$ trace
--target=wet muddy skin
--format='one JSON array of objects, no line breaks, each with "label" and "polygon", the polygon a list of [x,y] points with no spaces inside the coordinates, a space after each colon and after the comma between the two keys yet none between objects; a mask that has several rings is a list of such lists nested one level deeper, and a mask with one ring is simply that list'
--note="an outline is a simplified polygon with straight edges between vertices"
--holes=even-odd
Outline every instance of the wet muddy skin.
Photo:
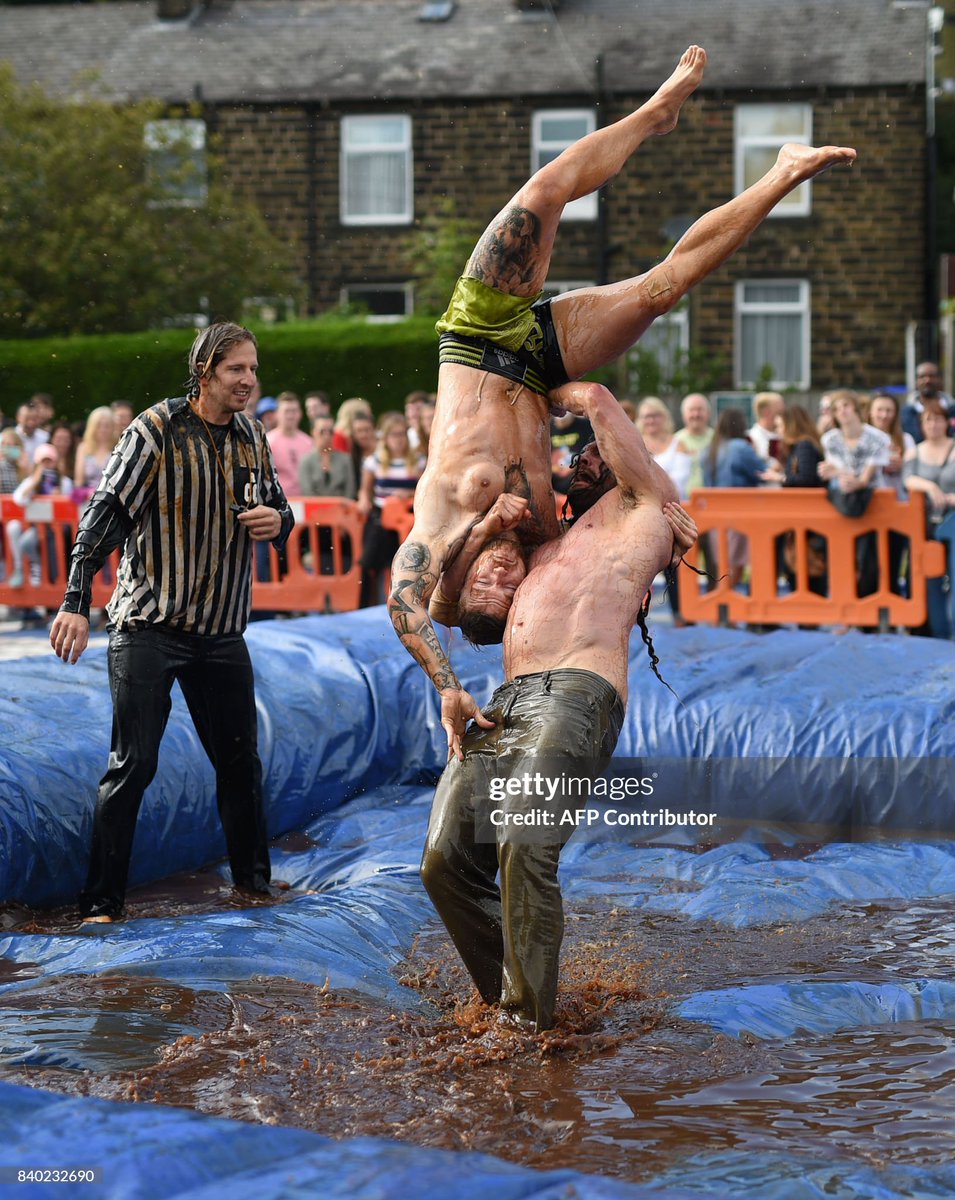
[{"label": "wet muddy skin", "polygon": [[[404,962],[399,978],[433,1004],[433,1016],[399,1013],[362,998],[281,978],[256,977],[228,992],[195,991],[164,980],[119,975],[47,977],[31,988],[0,995],[0,1078],[66,1093],[185,1106],[212,1115],[305,1128],[334,1137],[380,1135],[429,1146],[484,1151],[539,1168],[567,1167],[637,1181],[650,1179],[687,1154],[733,1148],[771,1150],[880,1166],[895,1162],[926,1166],[951,1159],[955,1092],[955,1022],[925,1021],[768,1041],[731,1038],[671,1015],[679,998],[707,988],[798,978],[875,981],[951,976],[955,953],[955,898],[848,907],[805,922],[737,930],[668,915],[569,906],[557,1029],[538,1036],[500,1028],[494,1011],[476,1000],[442,928],[426,929]],[[130,916],[176,915],[238,906],[240,899],[218,875],[198,873],[131,895]],[[0,911],[7,928],[75,931],[75,912],[35,914],[9,908]],[[30,968],[8,963],[23,979]]]}]

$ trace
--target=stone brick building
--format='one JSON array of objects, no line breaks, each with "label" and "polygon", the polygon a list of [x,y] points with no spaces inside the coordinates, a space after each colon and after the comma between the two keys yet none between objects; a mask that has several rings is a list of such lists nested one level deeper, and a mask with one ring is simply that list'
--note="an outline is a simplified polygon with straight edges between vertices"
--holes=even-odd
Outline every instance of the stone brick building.
[{"label": "stone brick building", "polygon": [[163,131],[189,140],[199,158],[212,134],[232,185],[253,194],[273,228],[293,243],[313,313],[352,299],[385,316],[412,311],[417,265],[410,235],[423,218],[448,211],[483,226],[533,168],[592,126],[610,122],[640,104],[667,75],[690,40],[709,50],[707,76],[671,135],[648,143],[601,196],[565,216],[551,270],[554,288],[632,276],[656,262],[693,218],[726,200],[765,169],[785,139],[855,145],[857,166],[816,181],[775,212],[739,254],[697,289],[666,330],[651,330],[654,344],[695,348],[724,362],[719,387],[748,387],[769,367],[776,383],[809,390],[840,384],[871,386],[904,380],[906,323],[924,318],[926,305],[926,8],[919,0],[666,0],[209,0],[126,0],[102,5],[0,7],[0,50],[23,80],[35,79],[53,92],[68,94],[78,70],[96,68],[101,91],[120,100],[151,94],[174,105],[197,101],[203,118]]}]

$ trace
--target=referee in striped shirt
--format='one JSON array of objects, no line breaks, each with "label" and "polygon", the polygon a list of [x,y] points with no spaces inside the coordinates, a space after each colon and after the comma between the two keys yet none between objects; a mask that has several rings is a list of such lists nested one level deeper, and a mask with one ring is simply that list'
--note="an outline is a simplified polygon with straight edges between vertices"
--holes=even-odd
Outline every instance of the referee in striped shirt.
[{"label": "referee in striped shirt", "polygon": [[51,628],[52,649],[66,662],[76,663],[87,646],[92,578],[113,550],[123,547],[115,591],[109,603],[109,678],[114,711],[109,762],[98,789],[87,882],[79,900],[83,921],[108,922],[122,917],[134,832],[142,795],[156,772],[159,746],[168,719],[172,684],[178,680],[202,744],[216,770],[217,801],[235,886],[253,892],[270,891],[270,863],[262,794],[252,667],[243,634],[250,613],[252,541],[270,541],[280,549],[289,536],[294,519],[275,474],[263,428],[244,413],[258,370],[256,338],[248,329],[222,322],[199,334],[191,348],[189,394],[151,407],[133,421],[111,455],[99,487],[84,512],[73,548],[65,600]]}]

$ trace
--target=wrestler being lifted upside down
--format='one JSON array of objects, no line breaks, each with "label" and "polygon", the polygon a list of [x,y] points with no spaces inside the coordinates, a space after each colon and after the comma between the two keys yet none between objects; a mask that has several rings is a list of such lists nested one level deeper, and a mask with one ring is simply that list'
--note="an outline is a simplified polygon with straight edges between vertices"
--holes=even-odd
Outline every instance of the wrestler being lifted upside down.
[{"label": "wrestler being lifted upside down", "polygon": [[[565,406],[586,416],[586,405],[561,392],[562,386],[617,358],[640,338],[655,318],[667,312],[694,286],[735,252],[780,200],[801,183],[833,165],[854,161],[851,148],[784,145],[773,168],[751,188],[696,221],[663,262],[643,275],[602,287],[584,288],[540,302],[556,233],[565,205],[610,181],[645,139],[674,129],[683,103],[699,84],[707,61],[704,49],[691,45],[663,86],[636,112],[578,141],[527,181],[479,239],[441,321],[437,407],[430,440],[428,465],[417,486],[414,527],[393,561],[389,611],[399,638],[431,678],[442,699],[442,723],[449,735],[470,717],[487,726],[473,698],[461,687],[430,622],[429,604],[440,580],[445,606],[440,619],[457,620],[467,638],[478,643],[500,642],[513,593],[525,575],[527,550],[556,536],[558,531],[551,482],[548,405]],[[500,523],[490,507],[505,492],[528,500],[528,515],[516,529],[497,537]],[[460,555],[457,580],[445,575]]]}]

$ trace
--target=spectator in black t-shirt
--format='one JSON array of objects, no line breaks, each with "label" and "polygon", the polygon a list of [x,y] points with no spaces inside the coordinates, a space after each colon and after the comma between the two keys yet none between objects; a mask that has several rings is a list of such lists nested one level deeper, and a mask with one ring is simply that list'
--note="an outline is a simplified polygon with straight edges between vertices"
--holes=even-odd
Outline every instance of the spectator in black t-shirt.
[{"label": "spectator in black t-shirt", "polygon": [[552,482],[555,493],[566,494],[573,473],[571,464],[574,458],[594,437],[591,425],[586,419],[567,413],[564,417],[551,417],[551,442]]}]

